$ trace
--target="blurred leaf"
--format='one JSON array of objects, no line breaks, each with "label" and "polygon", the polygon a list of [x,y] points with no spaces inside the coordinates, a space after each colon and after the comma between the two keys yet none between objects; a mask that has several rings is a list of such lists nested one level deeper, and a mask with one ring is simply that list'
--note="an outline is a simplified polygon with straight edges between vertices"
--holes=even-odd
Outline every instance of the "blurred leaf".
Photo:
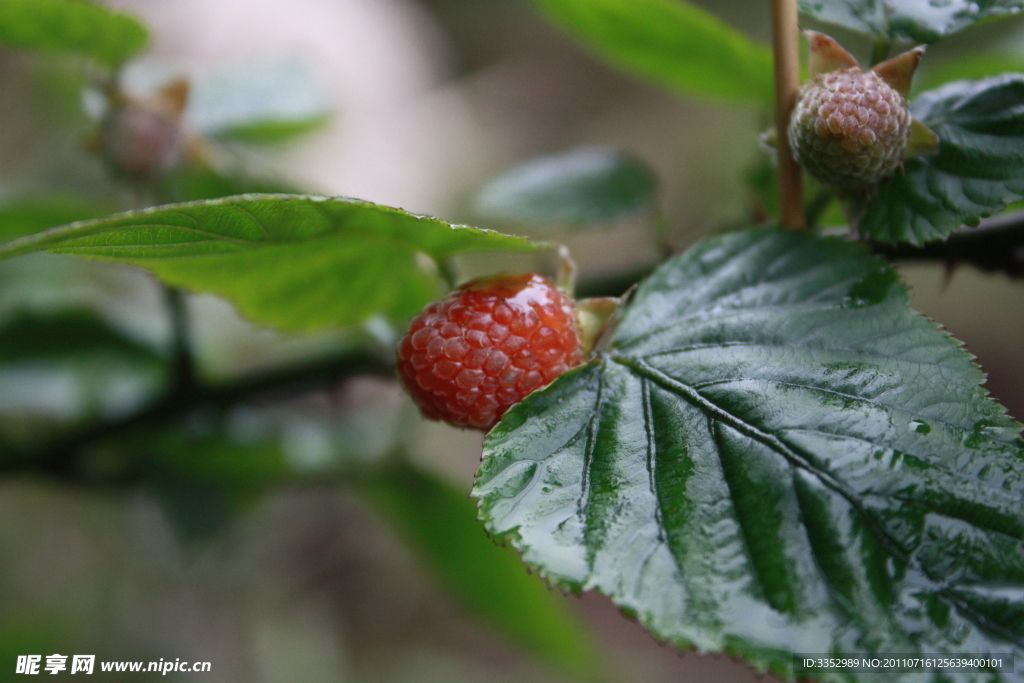
[{"label": "blurred leaf", "polygon": [[592,676],[599,664],[593,646],[581,626],[559,598],[539,578],[529,576],[514,549],[497,546],[487,537],[476,518],[475,505],[468,497],[442,482],[407,465],[396,465],[363,482],[360,487],[369,500],[400,532],[447,590],[471,612],[485,619],[505,635],[541,659],[569,673],[583,677]]},{"label": "blurred leaf", "polygon": [[307,67],[300,62],[290,60],[250,64],[234,72],[199,80],[195,85],[189,106],[189,115],[198,131],[206,137],[256,143],[277,143],[311,131],[326,123],[330,117],[330,110],[323,96],[321,88]]},{"label": "blurred leaf", "polygon": [[245,195],[223,199],[169,205],[67,225],[0,246],[0,259],[42,250],[143,266],[172,286],[218,294],[234,302],[251,320],[290,331],[309,331],[356,324],[380,313],[400,317],[412,315],[439,295],[436,275],[423,268],[419,254],[440,260],[459,253],[483,250],[537,251],[545,247],[522,238],[445,222],[354,199],[282,195]]},{"label": "blurred leaf", "polygon": [[732,101],[752,101],[768,106],[773,100],[772,58],[768,47],[755,43],[708,12],[682,0],[533,0],[552,20],[584,42],[591,50],[615,65],[686,94]]},{"label": "blurred leaf", "polygon": [[287,182],[275,179],[248,177],[241,169],[237,172],[217,170],[204,163],[194,161],[178,168],[164,176],[161,180],[157,194],[166,201],[179,202],[214,199],[243,194],[297,194],[296,189]]},{"label": "blurred leaf", "polygon": [[657,183],[654,173],[645,163],[626,153],[606,148],[582,148],[565,153],[533,160],[519,166],[490,182],[477,196],[475,207],[480,215],[493,220],[544,224],[583,225],[607,222],[650,207],[654,204]]},{"label": "blurred leaf", "polygon": [[930,42],[968,27],[982,20],[1015,13],[1024,7],[1024,0],[799,0],[799,9],[802,14],[823,22],[839,25],[852,30],[873,35],[885,40],[908,40],[925,43]]},{"label": "blurred leaf", "polygon": [[20,199],[0,204],[0,243],[44,230],[54,226],[108,214],[116,210],[111,204],[80,198],[61,195],[60,196]]},{"label": "blurred leaf", "polygon": [[915,90],[924,91],[958,80],[978,80],[984,78],[1013,72],[1024,73],[1024,55],[1011,55],[994,53],[959,56],[936,65],[929,64],[915,76]]},{"label": "blurred leaf", "polygon": [[18,424],[8,426],[12,435],[31,440],[47,436],[54,422],[123,414],[160,389],[166,380],[166,363],[156,351],[130,337],[111,325],[94,311],[85,307],[53,311],[18,310],[0,319],[0,413],[11,416]]},{"label": "blurred leaf", "polygon": [[275,443],[239,444],[218,436],[195,438],[173,432],[160,434],[143,444],[136,442],[129,457],[137,459],[143,456],[147,461],[147,485],[155,494],[183,539],[195,539],[211,535],[221,530],[242,510],[271,486],[286,481],[288,470],[279,447]]},{"label": "blurred leaf", "polygon": [[979,219],[1000,211],[1013,202],[1024,199],[1024,75],[1008,74],[979,81],[960,81],[921,94],[910,106],[914,116],[931,128],[940,139],[937,153],[910,159],[904,162],[903,171],[881,182],[873,196],[861,209],[864,214],[858,223],[858,231],[872,239],[883,242],[907,242],[918,245],[931,240],[942,239],[959,229],[962,224],[976,224]]},{"label": "blurred leaf", "polygon": [[7,364],[40,361],[57,361],[103,356],[143,366],[157,367],[163,364],[162,358],[151,348],[132,339],[113,327],[91,309],[68,309],[52,312],[21,310],[0,320],[0,364]]},{"label": "blurred leaf", "polygon": [[[779,187],[776,162],[773,154],[759,154],[752,165],[746,170],[746,182],[753,201],[753,215],[758,223],[762,223],[764,218],[778,220],[780,214]],[[809,225],[816,227],[845,224],[846,220],[834,190],[825,187],[814,178],[805,174],[803,180],[803,186]]]},{"label": "blurred leaf", "polygon": [[[569,589],[598,589],[660,637],[680,646],[744,657],[758,669],[793,678],[795,652],[826,653],[836,657],[892,654],[1024,653],[1024,448],[1020,428],[981,386],[985,376],[960,345],[934,323],[908,309],[909,293],[890,264],[868,255],[863,245],[804,232],[758,228],[709,239],[662,265],[636,292],[606,352],[514,406],[487,437],[474,494],[489,532],[513,541],[529,564]],[[1010,680],[977,672],[961,675],[934,670],[910,675],[923,683]],[[842,671],[826,680],[873,683],[880,674]]]},{"label": "blurred leaf", "polygon": [[77,53],[88,56],[109,67],[116,67],[143,50],[148,43],[148,33],[145,27],[132,16],[96,3],[79,0],[0,0],[0,42],[13,47]]}]

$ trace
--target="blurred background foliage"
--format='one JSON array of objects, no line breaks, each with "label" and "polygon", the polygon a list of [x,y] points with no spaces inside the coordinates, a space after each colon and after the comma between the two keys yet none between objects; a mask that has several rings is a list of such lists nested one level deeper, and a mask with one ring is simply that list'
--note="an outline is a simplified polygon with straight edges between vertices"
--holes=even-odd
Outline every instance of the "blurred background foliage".
[{"label": "blurred background foliage", "polygon": [[[754,681],[744,664],[665,649],[598,596],[561,597],[527,574],[513,551],[493,546],[475,520],[468,496],[482,437],[421,420],[385,369],[368,376],[316,363],[360,346],[388,347],[396,332],[385,322],[311,336],[287,336],[254,327],[225,302],[202,294],[177,301],[190,321],[188,361],[204,381],[239,392],[241,403],[211,397],[200,409],[147,418],[115,440],[90,433],[88,471],[103,485],[13,472],[0,482],[0,675],[12,675],[16,654],[93,653],[100,659],[183,659],[213,662],[210,681]],[[685,96],[609,67],[524,1],[492,0],[121,0],[106,3],[139,17],[150,29],[149,50],[126,65],[121,76],[127,93],[146,98],[175,77],[189,79],[188,160],[149,197],[110,176],[88,147],[104,106],[96,64],[80,56],[18,50],[15,35],[0,52],[0,239],[151,202],[181,201],[257,191],[299,191],[358,197],[446,219],[565,242],[581,267],[581,289],[625,285],[666,250],[684,248],[706,233],[773,212],[765,157],[755,139],[768,122],[761,104]],[[174,382],[179,350],[164,291],[150,276],[131,268],[39,253],[0,264],[0,452],[12,452],[82,425],[123,420]],[[946,324],[990,373],[989,389],[1019,418],[1024,416],[1023,293],[1019,283],[970,270],[916,265],[902,268],[915,293],[914,307]],[[1024,17],[969,28],[929,49],[919,83],[925,86],[1024,67]],[[697,2],[760,43],[768,42],[768,5],[752,0]],[[459,262],[464,275],[545,266],[534,256],[480,255]],[[592,213],[571,210],[597,195],[620,198]],[[291,373],[287,387],[267,391],[283,367]],[[840,35],[865,62],[870,46]],[[695,72],[680,85],[714,90]],[[983,57],[959,58],[980,43],[990,47]],[[103,48],[99,62],[118,62],[117,50]]]}]

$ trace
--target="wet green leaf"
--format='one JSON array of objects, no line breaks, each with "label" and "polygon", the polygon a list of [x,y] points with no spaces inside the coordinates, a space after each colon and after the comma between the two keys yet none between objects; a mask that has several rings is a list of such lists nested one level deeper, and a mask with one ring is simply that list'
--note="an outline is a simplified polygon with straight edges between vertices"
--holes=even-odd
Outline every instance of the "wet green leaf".
[{"label": "wet green leaf", "polygon": [[616,150],[603,148],[582,148],[565,153],[532,160],[513,169],[490,182],[478,195],[475,208],[481,216],[498,221],[535,223],[547,226],[567,225],[574,226],[605,223],[653,206],[657,185],[652,169],[634,156]]},{"label": "wet green leaf", "polygon": [[[793,654],[1008,653],[1024,656],[1024,450],[1019,427],[982,388],[983,375],[957,341],[907,307],[910,296],[892,268],[854,242],[762,228],[710,239],[663,265],[638,290],[607,352],[512,408],[488,437],[475,491],[489,532],[509,538],[547,578],[572,589],[599,589],[658,636],[679,646],[739,655],[759,669],[793,676]],[[992,675],[920,673],[913,679],[924,683],[1010,680]],[[828,680],[875,682],[880,675],[847,673]]]},{"label": "wet green leaf", "polygon": [[97,3],[80,0],[0,0],[0,42],[13,47],[84,54],[109,67],[115,67],[142,51],[148,42],[148,33],[145,27],[129,14],[114,10]]},{"label": "wet green leaf", "polygon": [[379,314],[407,317],[438,296],[438,279],[423,263],[465,252],[485,250],[533,251],[544,248],[525,239],[449,223],[354,199],[283,195],[244,195],[222,199],[174,204],[71,224],[0,245],[0,259],[42,250],[146,267],[167,284],[201,292],[212,292],[233,301],[251,320],[289,331],[308,331],[355,324]]},{"label": "wet green leaf", "polygon": [[836,24],[852,30],[874,35],[885,40],[893,39],[931,42],[981,21],[1018,12],[1024,5],[1024,0],[799,0],[799,9],[802,14],[827,23]]},{"label": "wet green leaf", "polygon": [[574,35],[599,56],[613,64],[685,94],[731,101],[750,101],[768,105],[772,102],[772,60],[769,48],[752,41],[705,10],[682,0],[533,0],[557,24]]},{"label": "wet green leaf", "polygon": [[879,241],[918,244],[947,237],[963,224],[976,224],[978,220],[1004,209],[1008,204],[1024,199],[1024,75],[1007,74],[979,81],[959,81],[921,94],[910,106],[914,115],[937,134],[940,145],[937,153],[906,160],[902,171],[880,183],[870,201],[860,209],[863,214],[858,223],[860,233]]},{"label": "wet green leaf", "polygon": [[541,659],[569,673],[591,678],[599,662],[591,642],[563,601],[540,580],[528,574],[513,549],[496,546],[485,534],[476,518],[475,506],[467,496],[435,478],[408,465],[397,465],[362,483],[362,489],[372,504],[391,521],[447,590],[471,612],[485,619],[505,635]]}]

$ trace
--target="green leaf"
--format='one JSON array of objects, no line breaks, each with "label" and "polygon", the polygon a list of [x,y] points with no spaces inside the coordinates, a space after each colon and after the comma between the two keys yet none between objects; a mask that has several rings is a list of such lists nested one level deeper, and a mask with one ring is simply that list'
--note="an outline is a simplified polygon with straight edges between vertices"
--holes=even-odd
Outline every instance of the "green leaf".
[{"label": "green leaf", "polygon": [[1018,12],[1024,5],[1024,0],[949,0],[933,1],[911,0],[799,0],[799,11],[804,15],[826,23],[836,24],[852,30],[873,35],[884,40],[908,40],[927,43],[966,28],[980,21]]},{"label": "green leaf", "polygon": [[475,208],[481,216],[498,221],[538,223],[544,225],[584,225],[608,222],[653,206],[657,185],[653,171],[643,162],[629,154],[607,148],[582,148],[565,153],[533,160],[515,168],[489,183],[478,195]]},{"label": "green leaf", "polygon": [[84,54],[109,67],[116,67],[143,50],[148,42],[148,33],[145,27],[132,16],[96,3],[79,0],[0,0],[0,42],[13,47]]},{"label": "green leaf", "polygon": [[447,590],[471,612],[485,619],[505,635],[546,662],[581,677],[593,677],[598,663],[591,642],[565,604],[538,579],[527,574],[517,554],[510,548],[497,547],[480,528],[474,505],[464,493],[459,493],[446,484],[408,465],[396,465],[365,481],[361,487],[370,502],[394,525]]},{"label": "green leaf", "polygon": [[615,65],[686,94],[732,101],[751,101],[767,105],[772,102],[772,61],[770,51],[766,46],[755,43],[708,12],[682,0],[533,0],[557,24],[573,34],[598,55]]},{"label": "green leaf", "polygon": [[207,137],[253,143],[278,143],[319,128],[330,119],[330,110],[319,85],[310,70],[300,61],[286,60],[250,64],[236,70],[201,80],[195,85],[189,106],[190,117],[197,130]]},{"label": "green leaf", "polygon": [[874,196],[860,210],[863,214],[858,223],[859,232],[873,239],[885,242],[903,241],[918,245],[928,241],[945,238],[965,224],[976,225],[978,220],[1004,209],[1007,205],[1024,198],[1024,75],[1008,74],[979,81],[959,81],[922,94],[912,103],[911,109],[915,116],[935,132],[940,140],[937,153],[906,160],[903,171],[880,183]]},{"label": "green leaf", "polygon": [[420,255],[440,260],[459,253],[483,250],[535,251],[545,247],[525,239],[449,223],[354,199],[285,195],[244,195],[235,197],[162,206],[59,227],[0,246],[0,259],[42,250],[142,266],[170,285],[220,295],[232,301],[252,320],[288,331],[310,331],[359,323],[377,314],[410,316],[439,295],[436,275],[422,267]]},{"label": "green leaf", "polygon": [[[961,346],[933,323],[906,308],[910,296],[891,265],[867,255],[862,245],[812,234],[762,228],[710,239],[663,265],[638,290],[607,352],[513,407],[488,437],[475,491],[489,532],[510,538],[550,580],[574,589],[598,589],[655,633],[677,645],[741,656],[757,668],[793,677],[793,654],[1006,653],[1024,654],[1024,445],[1018,435],[1020,428],[980,386],[984,376]],[[997,681],[996,676],[923,674],[914,681]],[[846,673],[828,680],[876,682],[879,675]]]},{"label": "green leaf", "polygon": [[98,217],[112,212],[114,208],[109,204],[71,196],[55,196],[20,199],[0,204],[0,241],[6,241],[45,230],[54,226],[79,220]]}]

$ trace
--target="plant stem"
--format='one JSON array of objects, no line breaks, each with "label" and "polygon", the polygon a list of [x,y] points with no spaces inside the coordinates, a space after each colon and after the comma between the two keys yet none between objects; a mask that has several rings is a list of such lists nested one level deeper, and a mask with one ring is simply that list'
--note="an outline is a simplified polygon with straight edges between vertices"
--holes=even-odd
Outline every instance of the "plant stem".
[{"label": "plant stem", "polygon": [[229,382],[210,385],[195,384],[183,391],[171,391],[134,413],[119,419],[88,425],[79,430],[55,439],[36,450],[19,453],[5,453],[0,460],[0,474],[41,473],[63,481],[95,483],[82,467],[82,453],[91,447],[142,429],[156,429],[180,419],[201,408],[226,408],[261,396],[271,396],[278,399],[333,385],[350,377],[362,375],[394,377],[394,369],[390,360],[367,350],[346,350],[336,355],[248,376]]},{"label": "plant stem", "polygon": [[787,132],[791,113],[796,101],[800,86],[799,51],[799,38],[797,0],[772,0],[773,47],[775,86],[775,119],[780,188],[781,225],[786,229],[801,229],[805,227],[802,186],[802,172],[792,155],[789,145]]},{"label": "plant stem", "polygon": [[191,350],[190,330],[188,317],[186,295],[183,290],[165,285],[163,289],[171,325],[171,364],[172,392],[186,393],[196,382],[194,360]]}]

